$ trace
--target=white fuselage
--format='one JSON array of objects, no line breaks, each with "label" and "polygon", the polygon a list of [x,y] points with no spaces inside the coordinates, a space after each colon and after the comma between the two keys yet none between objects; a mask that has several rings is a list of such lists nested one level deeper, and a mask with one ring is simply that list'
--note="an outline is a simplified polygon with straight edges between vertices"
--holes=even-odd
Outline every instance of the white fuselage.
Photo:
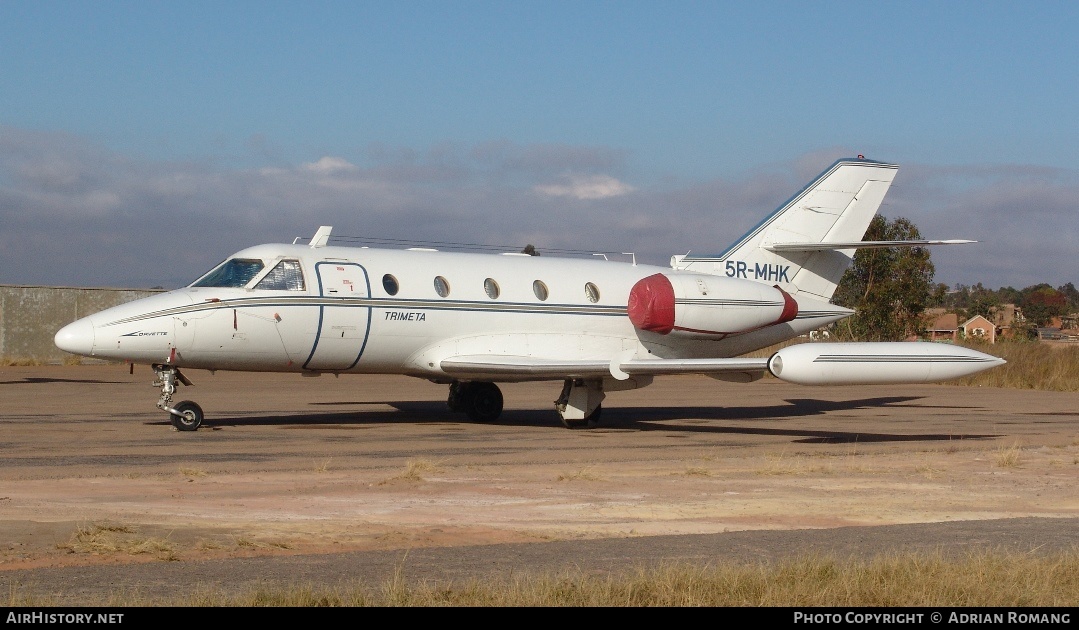
[{"label": "white fuselage", "polygon": [[[761,319],[760,299],[745,296],[780,294],[768,284],[623,262],[509,254],[503,255],[276,244],[250,247],[229,258],[260,267],[242,286],[201,286],[212,273],[188,287],[124,304],[79,320],[57,333],[57,345],[70,352],[107,359],[208,369],[289,372],[401,373],[437,380],[447,379],[439,364],[446,357],[469,355],[529,357],[535,359],[619,359],[733,357],[800,335],[849,315],[851,311],[796,295],[797,317],[778,323],[772,313]],[[637,328],[627,314],[627,302],[636,283],[658,273],[674,280],[680,316],[695,326],[668,335]],[[284,280],[276,276],[285,260],[293,275]],[[700,333],[701,322],[716,324]],[[490,380],[522,380],[517,375]]]}]

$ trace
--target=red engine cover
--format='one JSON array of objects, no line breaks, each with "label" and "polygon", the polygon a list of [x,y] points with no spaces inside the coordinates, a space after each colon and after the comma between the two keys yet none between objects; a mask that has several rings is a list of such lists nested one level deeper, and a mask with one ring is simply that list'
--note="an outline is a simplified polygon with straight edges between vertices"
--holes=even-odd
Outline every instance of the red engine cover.
[{"label": "red engine cover", "polygon": [[662,274],[658,273],[640,280],[632,287],[628,300],[628,317],[636,328],[667,335],[674,327],[675,321],[675,296],[673,287],[669,279]]}]

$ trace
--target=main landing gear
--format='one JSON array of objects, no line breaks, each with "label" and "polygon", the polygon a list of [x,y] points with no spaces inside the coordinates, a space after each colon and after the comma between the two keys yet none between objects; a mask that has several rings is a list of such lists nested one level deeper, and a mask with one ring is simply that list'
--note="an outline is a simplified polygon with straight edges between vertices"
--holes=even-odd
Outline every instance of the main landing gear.
[{"label": "main landing gear", "polygon": [[473,422],[492,422],[500,416],[503,408],[503,396],[498,386],[490,382],[469,382],[453,381],[450,386],[447,402],[449,409],[454,412],[465,412]]},{"label": "main landing gear", "polygon": [[[603,383],[601,379],[567,379],[555,406],[564,425],[568,428],[591,428],[598,425],[602,411],[601,403],[604,398]],[[490,382],[474,381],[470,382],[454,381],[450,384],[447,405],[452,412],[465,412],[473,422],[492,422],[498,418],[503,408],[503,396],[498,386]]]},{"label": "main landing gear", "polygon": [[584,428],[592,428],[598,425],[602,410],[601,403],[605,396],[602,379],[566,379],[560,396],[554,403],[564,426],[571,429]]},{"label": "main landing gear", "polygon": [[198,429],[204,418],[203,411],[199,405],[192,401],[182,401],[174,406],[170,407],[171,400],[178,384],[190,386],[193,384],[176,367],[154,363],[153,368],[157,377],[152,385],[161,387],[161,396],[157,403],[157,407],[168,412],[174,427],[180,431],[194,431]]}]

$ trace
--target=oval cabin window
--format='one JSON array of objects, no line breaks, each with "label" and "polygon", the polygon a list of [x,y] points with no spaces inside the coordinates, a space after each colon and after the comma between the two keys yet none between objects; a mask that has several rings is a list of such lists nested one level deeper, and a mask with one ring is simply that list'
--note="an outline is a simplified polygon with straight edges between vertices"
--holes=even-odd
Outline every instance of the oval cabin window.
[{"label": "oval cabin window", "polygon": [[448,282],[443,276],[437,276],[434,280],[434,286],[436,291],[439,296],[444,298],[448,296],[450,292],[450,287]]},{"label": "oval cabin window", "polygon": [[548,298],[549,294],[548,287],[541,280],[536,280],[533,284],[533,291],[536,296],[540,301],[544,301]]},{"label": "oval cabin window", "polygon": [[393,296],[397,294],[399,290],[399,285],[397,280],[392,274],[385,274],[382,280],[383,286],[388,295]]},{"label": "oval cabin window", "polygon": [[500,296],[500,291],[499,286],[496,281],[491,278],[487,278],[484,282],[484,288],[487,295],[490,299],[496,299]]}]

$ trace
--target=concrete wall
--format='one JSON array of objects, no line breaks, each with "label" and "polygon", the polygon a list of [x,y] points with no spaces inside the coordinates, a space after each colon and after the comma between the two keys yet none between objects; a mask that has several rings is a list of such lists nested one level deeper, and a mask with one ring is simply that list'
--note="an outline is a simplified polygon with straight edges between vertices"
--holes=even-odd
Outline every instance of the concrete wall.
[{"label": "concrete wall", "polygon": [[0,285],[0,362],[18,362],[61,363],[73,356],[58,349],[53,343],[54,334],[65,325],[77,319],[119,304],[162,292],[158,290],[150,290]]}]

